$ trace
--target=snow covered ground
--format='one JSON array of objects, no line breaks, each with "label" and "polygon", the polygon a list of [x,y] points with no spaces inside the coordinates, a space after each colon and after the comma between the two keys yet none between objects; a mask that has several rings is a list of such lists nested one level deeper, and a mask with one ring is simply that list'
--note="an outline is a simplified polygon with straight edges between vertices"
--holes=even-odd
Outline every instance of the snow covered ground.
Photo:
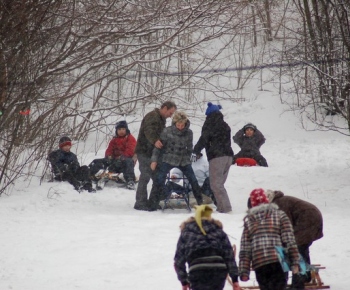
[{"label": "snow covered ground", "polygon": [[[2,195],[0,199],[0,289],[23,290],[71,290],[75,289],[100,290],[182,289],[173,268],[173,258],[178,237],[180,223],[191,215],[186,210],[147,212],[133,210],[135,192],[108,184],[104,190],[93,194],[85,192],[79,194],[67,183],[40,183],[38,178],[29,183],[16,184],[15,189],[10,196]],[[256,92],[253,97],[246,96],[246,101],[242,104],[221,102],[226,120],[231,127],[233,134],[247,122],[255,123],[267,139],[261,150],[269,164],[268,168],[242,168],[232,165],[226,185],[233,208],[233,214],[214,213],[213,217],[222,221],[232,243],[239,245],[248,194],[255,188],[277,189],[315,204],[324,214],[324,238],[315,242],[311,247],[311,262],[323,264],[327,268],[320,271],[321,279],[334,290],[349,290],[350,242],[350,214],[350,138],[333,132],[307,132],[301,129],[298,117],[289,112],[284,112],[286,108],[279,101],[279,97],[266,92]],[[86,165],[96,156],[89,152],[84,158]],[[201,128],[192,125],[196,142]],[[134,123],[131,131],[137,137],[139,123]],[[252,280],[241,285],[251,285],[256,281]],[[237,145],[233,145],[234,152],[239,152]],[[225,289],[233,289],[227,284]],[[104,156],[101,150],[98,157]]]}]

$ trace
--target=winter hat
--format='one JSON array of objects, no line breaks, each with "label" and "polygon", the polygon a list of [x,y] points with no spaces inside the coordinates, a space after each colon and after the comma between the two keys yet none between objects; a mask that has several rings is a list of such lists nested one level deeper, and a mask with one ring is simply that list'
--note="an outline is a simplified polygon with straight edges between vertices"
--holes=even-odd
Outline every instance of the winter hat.
[{"label": "winter hat", "polygon": [[269,189],[267,190],[266,191],[266,195],[270,203],[272,202],[275,196],[275,191]]},{"label": "winter hat", "polygon": [[63,147],[68,145],[71,146],[72,146],[71,139],[69,137],[65,136],[63,137],[61,137],[59,141],[59,148],[63,148]]},{"label": "winter hat", "polygon": [[254,130],[255,132],[257,128],[254,124],[250,123],[249,123],[247,124],[243,127],[244,131],[246,131],[246,129],[250,128]]},{"label": "winter hat", "polygon": [[115,126],[116,131],[117,130],[121,128],[126,128],[124,129],[128,130],[128,125],[126,121],[122,120],[122,121],[117,122]]},{"label": "winter hat", "polygon": [[258,189],[254,189],[250,194],[250,199],[252,208],[253,207],[258,206],[262,204],[267,204],[270,202],[265,194],[263,189],[259,188]]},{"label": "winter hat", "polygon": [[207,116],[214,112],[216,112],[222,109],[222,106],[220,105],[215,105],[210,102],[206,105],[208,106],[206,110],[205,115],[207,115]]},{"label": "winter hat", "polygon": [[205,218],[210,219],[212,214],[213,210],[209,205],[195,205],[196,212],[195,213],[195,220],[203,235],[206,235],[206,233],[203,228],[202,225],[202,218]]}]

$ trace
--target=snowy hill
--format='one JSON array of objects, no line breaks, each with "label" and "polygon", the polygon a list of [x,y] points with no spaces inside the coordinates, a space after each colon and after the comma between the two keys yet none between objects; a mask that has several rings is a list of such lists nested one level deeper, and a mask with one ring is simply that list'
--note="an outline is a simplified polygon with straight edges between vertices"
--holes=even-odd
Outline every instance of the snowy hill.
[{"label": "snowy hill", "polygon": [[[147,212],[134,211],[135,192],[108,184],[103,191],[93,194],[85,192],[78,195],[68,183],[44,183],[40,186],[39,179],[17,185],[10,196],[2,195],[0,201],[0,223],[2,232],[0,258],[0,289],[23,290],[71,290],[75,289],[98,290],[182,289],[173,268],[173,261],[180,223],[191,215],[186,210]],[[221,102],[226,120],[231,127],[233,134],[247,122],[253,122],[263,133],[267,140],[260,150],[270,164],[268,168],[243,168],[232,165],[226,185],[233,208],[233,214],[214,213],[213,217],[222,221],[232,243],[239,244],[248,195],[254,188],[277,189],[315,204],[324,215],[324,238],[315,242],[310,248],[312,261],[328,267],[319,273],[326,284],[337,290],[347,290],[350,274],[345,270],[349,268],[350,252],[347,240],[350,236],[349,218],[350,199],[349,195],[350,189],[349,175],[350,167],[350,139],[334,132],[304,131],[299,124],[298,117],[289,112],[284,112],[287,108],[280,104],[279,97],[267,92],[256,92],[255,96],[242,103]],[[95,156],[92,152],[82,158],[87,165]],[[201,127],[191,126],[197,142]],[[137,136],[139,123],[134,123],[131,131]],[[249,281],[240,285],[251,285],[255,281]],[[237,145],[232,145],[235,152],[239,151]],[[102,156],[105,148],[98,152]],[[233,289],[227,284],[225,289]]]}]

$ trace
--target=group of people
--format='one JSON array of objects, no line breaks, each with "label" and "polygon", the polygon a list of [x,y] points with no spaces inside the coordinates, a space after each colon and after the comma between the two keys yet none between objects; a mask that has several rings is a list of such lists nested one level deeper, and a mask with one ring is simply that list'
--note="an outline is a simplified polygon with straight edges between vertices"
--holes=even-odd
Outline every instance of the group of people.
[{"label": "group of people", "polygon": [[[55,180],[63,181],[67,181],[74,186],[76,191],[86,190],[89,192],[94,192],[97,190],[92,186],[92,182],[97,183],[102,173],[107,171],[117,173],[122,173],[125,185],[128,189],[134,189],[136,180],[135,176],[134,167],[137,161],[135,153],[136,141],[135,137],[131,134],[126,121],[119,121],[115,126],[115,137],[110,141],[105,153],[105,158],[95,159],[88,165],[80,166],[76,154],[70,151],[72,146],[72,142],[70,138],[65,136],[59,140],[59,148],[48,155],[48,159],[50,163]],[[97,185],[96,189],[100,189]]]},{"label": "group of people", "polygon": [[241,238],[239,256],[239,266],[237,266],[234,253],[221,222],[211,217],[212,209],[209,205],[196,206],[195,216],[190,218],[180,225],[181,233],[177,243],[174,264],[178,279],[182,286],[182,290],[223,290],[227,275],[231,277],[233,290],[240,290],[238,279],[245,282],[249,280],[251,269],[255,272],[255,277],[261,290],[280,290],[287,289],[288,273],[283,270],[276,247],[283,247],[290,262],[290,270],[292,274],[292,282],[288,289],[293,290],[305,289],[304,283],[311,281],[310,267],[302,274],[300,265],[301,261],[300,255],[309,266],[311,264],[309,252],[309,248],[314,241],[323,237],[323,223],[322,214],[315,205],[292,196],[287,196],[281,191],[264,190],[259,188],[252,191],[248,199],[248,210],[243,222],[243,230]]},{"label": "group of people", "polygon": [[[75,154],[70,151],[71,141],[69,137],[62,137],[59,143],[59,149],[51,153],[48,158],[52,166],[56,180],[65,180],[71,183],[77,191],[86,190],[90,192],[96,191],[92,185],[92,181],[97,182],[100,177],[100,173],[107,171],[117,173],[123,173],[125,184],[128,189],[135,189],[135,175],[134,168],[137,161],[139,162],[140,179],[136,191],[136,201],[133,209],[137,210],[154,211],[160,208],[159,203],[164,197],[167,189],[165,185],[166,178],[172,168],[176,168],[182,171],[191,186],[192,191],[198,205],[203,203],[202,193],[209,195],[213,200],[219,212],[227,213],[233,210],[226,190],[224,186],[229,172],[230,166],[235,163],[238,158],[244,157],[253,158],[261,166],[267,166],[266,159],[261,155],[259,150],[265,139],[263,135],[254,125],[249,123],[235,134],[233,141],[239,145],[241,150],[238,154],[234,155],[231,145],[231,128],[224,120],[224,116],[221,112],[222,107],[209,102],[205,113],[206,117],[198,142],[193,146],[193,133],[190,127],[190,120],[184,112],[179,112],[175,103],[171,101],[165,101],[161,106],[146,114],[141,123],[137,140],[129,131],[127,121],[119,121],[115,127],[115,136],[110,142],[103,158],[93,160],[88,166],[80,166]],[[203,148],[205,149],[209,167],[209,176],[204,186],[200,186],[198,182],[198,176],[194,173],[192,163],[201,157]],[[147,185],[152,178],[153,182],[149,197],[147,190]],[[166,119],[173,117],[171,126],[166,127]],[[62,145],[69,140],[69,146]],[[101,189],[97,185],[95,189]]]},{"label": "group of people", "polygon": [[[175,269],[183,290],[222,290],[228,274],[231,278],[234,290],[240,290],[238,278],[242,281],[249,281],[251,268],[255,271],[255,276],[261,290],[279,290],[286,289],[288,276],[283,270],[275,247],[284,247],[289,258],[293,275],[291,289],[304,289],[304,283],[311,280],[310,271],[303,276],[300,272],[300,254],[306,263],[310,264],[309,248],[313,242],[323,236],[323,224],[321,212],[312,204],[279,191],[256,189],[251,192],[248,201],[248,211],[244,219],[239,254],[239,267],[236,263],[234,252],[221,222],[210,217],[213,210],[211,206],[203,204],[203,193],[210,196],[213,200],[219,213],[227,213],[233,210],[224,185],[231,165],[236,163],[241,158],[252,158],[258,165],[267,167],[267,161],[259,152],[266,139],[254,124],[248,123],[233,136],[233,141],[242,149],[235,156],[231,146],[231,130],[220,111],[222,107],[209,102],[205,113],[206,117],[198,142],[194,145],[190,121],[186,113],[177,110],[176,103],[168,101],[146,114],[141,123],[137,140],[130,132],[125,121],[118,122],[115,127],[115,137],[111,140],[105,153],[105,158],[96,159],[87,166],[80,166],[76,155],[70,151],[73,142],[67,137],[62,137],[59,142],[59,149],[50,153],[48,157],[56,180],[65,180],[71,183],[76,190],[95,191],[91,183],[102,169],[124,174],[126,188],[135,189],[135,180],[134,166],[138,160],[140,175],[137,188],[134,210],[155,211],[160,209],[159,201],[177,185],[166,183],[167,175],[173,180],[185,176],[190,186],[197,203],[195,215],[181,224],[181,232],[177,245],[174,261]],[[196,169],[195,162],[203,160],[203,148],[208,162],[205,171]],[[152,188],[148,197],[147,185],[152,178]],[[166,128],[166,119],[172,117],[172,124]]]}]

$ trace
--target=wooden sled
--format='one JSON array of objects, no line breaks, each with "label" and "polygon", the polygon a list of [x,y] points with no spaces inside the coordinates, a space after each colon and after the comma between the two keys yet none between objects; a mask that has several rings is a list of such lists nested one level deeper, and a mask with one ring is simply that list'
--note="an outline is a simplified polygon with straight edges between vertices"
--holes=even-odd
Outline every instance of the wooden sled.
[{"label": "wooden sled", "polygon": [[[324,269],[326,269],[326,267],[319,264],[312,264],[311,267],[311,282],[309,283],[305,283],[305,289],[330,289],[330,285],[324,285],[319,274],[319,270]],[[261,288],[257,285],[249,286],[244,286],[240,285],[241,290],[255,289],[259,289]],[[227,280],[232,287],[233,283],[228,274],[227,276]],[[236,246],[234,243],[232,247],[233,247],[234,257],[236,257]],[[244,282],[240,282],[240,284],[242,283],[246,283]],[[289,286],[291,285],[287,285],[287,287]]]}]

